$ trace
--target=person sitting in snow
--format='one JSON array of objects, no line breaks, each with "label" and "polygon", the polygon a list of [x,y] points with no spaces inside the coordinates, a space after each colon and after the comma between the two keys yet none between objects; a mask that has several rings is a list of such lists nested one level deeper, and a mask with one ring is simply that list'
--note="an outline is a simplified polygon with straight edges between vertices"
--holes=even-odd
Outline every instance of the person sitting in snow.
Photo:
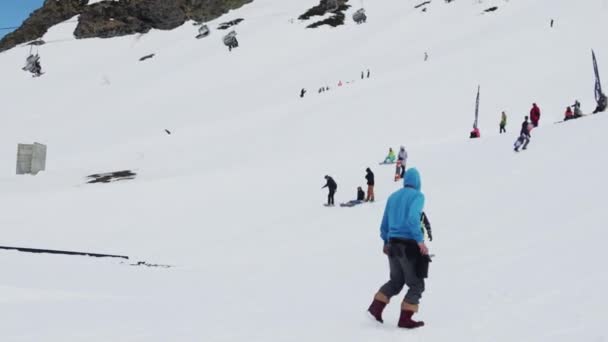
[{"label": "person sitting in snow", "polygon": [[349,202],[343,203],[340,204],[341,207],[352,207],[359,204],[363,203],[365,200],[365,193],[360,186],[358,187],[357,188],[357,193],[356,200],[350,200]]},{"label": "person sitting in snow", "polygon": [[396,156],[395,152],[391,149],[393,148],[389,148],[389,151],[387,156],[384,161],[385,164],[391,164],[395,162]]},{"label": "person sitting in snow", "polygon": [[566,121],[570,120],[574,118],[574,114],[570,106],[568,106],[566,110],[564,116],[565,114],[564,121]]},{"label": "person sitting in snow", "polygon": [[474,126],[472,131],[470,133],[470,137],[471,139],[476,138],[480,138],[480,132],[478,128]]}]

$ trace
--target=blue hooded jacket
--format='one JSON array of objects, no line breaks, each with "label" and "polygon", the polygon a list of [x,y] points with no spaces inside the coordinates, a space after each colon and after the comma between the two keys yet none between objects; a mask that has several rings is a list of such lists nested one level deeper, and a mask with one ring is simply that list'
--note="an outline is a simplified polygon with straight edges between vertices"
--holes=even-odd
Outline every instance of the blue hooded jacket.
[{"label": "blue hooded jacket", "polygon": [[392,238],[409,239],[419,242],[423,242],[424,238],[420,224],[425,198],[421,191],[421,181],[419,171],[415,168],[411,168],[406,171],[404,179],[404,188],[393,193],[388,199],[384,213],[380,229],[382,238],[385,244]]}]

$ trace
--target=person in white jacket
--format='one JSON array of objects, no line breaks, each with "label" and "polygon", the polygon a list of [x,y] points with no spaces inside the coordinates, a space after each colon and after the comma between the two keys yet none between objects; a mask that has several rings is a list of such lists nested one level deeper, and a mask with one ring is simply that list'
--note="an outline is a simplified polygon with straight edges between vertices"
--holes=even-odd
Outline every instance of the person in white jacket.
[{"label": "person in white jacket", "polygon": [[401,178],[403,178],[406,168],[406,164],[408,156],[407,151],[406,151],[404,146],[401,146],[398,155],[398,161],[402,162],[401,163]]}]

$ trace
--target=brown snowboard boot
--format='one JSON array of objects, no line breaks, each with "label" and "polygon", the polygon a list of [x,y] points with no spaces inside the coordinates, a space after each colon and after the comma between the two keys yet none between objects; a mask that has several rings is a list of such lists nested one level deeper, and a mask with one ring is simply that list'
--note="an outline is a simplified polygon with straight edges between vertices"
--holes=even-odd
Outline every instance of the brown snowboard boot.
[{"label": "brown snowboard boot", "polygon": [[371,304],[368,309],[368,311],[378,322],[383,323],[382,313],[386,306],[388,302],[388,298],[382,294],[378,293],[374,298],[373,302]]},{"label": "brown snowboard boot", "polygon": [[416,321],[412,320],[412,316],[418,311],[418,305],[411,304],[407,303],[403,303],[401,313],[398,324],[398,327],[403,328],[409,329],[413,329],[424,326],[424,321]]}]

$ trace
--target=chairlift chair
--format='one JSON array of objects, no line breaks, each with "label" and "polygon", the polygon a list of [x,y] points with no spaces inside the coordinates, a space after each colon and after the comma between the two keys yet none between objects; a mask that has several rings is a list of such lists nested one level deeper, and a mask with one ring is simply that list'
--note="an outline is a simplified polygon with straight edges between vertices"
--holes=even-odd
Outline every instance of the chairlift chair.
[{"label": "chairlift chair", "polygon": [[199,34],[195,37],[198,39],[205,37],[207,37],[210,33],[210,31],[207,25],[205,24],[203,24],[199,29]]},{"label": "chairlift chair", "polygon": [[365,13],[365,9],[361,8],[354,13],[352,19],[358,24],[365,23],[367,18],[366,14]]}]

